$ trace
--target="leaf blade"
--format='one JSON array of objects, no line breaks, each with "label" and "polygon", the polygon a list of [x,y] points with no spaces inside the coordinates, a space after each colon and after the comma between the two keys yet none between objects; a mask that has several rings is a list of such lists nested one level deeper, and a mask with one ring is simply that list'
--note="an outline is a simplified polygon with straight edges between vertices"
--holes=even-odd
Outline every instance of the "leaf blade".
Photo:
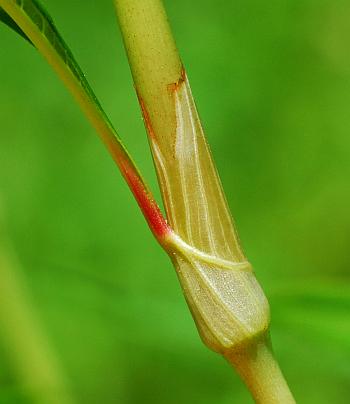
[{"label": "leaf blade", "polygon": [[4,23],[6,25],[11,29],[21,36],[30,43],[32,44],[32,43],[28,37],[26,35],[21,29],[9,15],[0,7],[0,22]]},{"label": "leaf blade", "polygon": [[66,86],[78,103],[88,119],[97,132],[112,156],[134,196],[154,235],[162,246],[164,237],[170,230],[156,202],[127,150],[123,144],[89,84],[84,74],[67,45],[59,33],[51,17],[36,0],[0,0],[0,6],[9,17],[14,22],[45,58]]}]

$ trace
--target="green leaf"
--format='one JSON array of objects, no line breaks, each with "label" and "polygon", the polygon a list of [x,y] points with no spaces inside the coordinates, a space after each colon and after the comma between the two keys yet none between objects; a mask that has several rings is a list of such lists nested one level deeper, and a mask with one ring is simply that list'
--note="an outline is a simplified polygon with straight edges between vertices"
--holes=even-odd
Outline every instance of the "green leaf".
[{"label": "green leaf", "polygon": [[1,8],[0,9],[0,21],[7,25],[9,27],[20,35],[25,39],[32,44],[32,43],[28,37],[26,35],[11,17]]},{"label": "green leaf", "polygon": [[72,94],[108,149],[127,182],[152,230],[158,239],[162,236],[167,227],[164,219],[158,207],[141,176],[138,170],[121,141],[108,117],[105,113],[90,86],[84,74],[70,50],[56,28],[51,17],[36,0],[0,0],[0,7],[3,11],[3,20],[8,22],[15,30],[23,33],[47,60]]},{"label": "green leaf", "polygon": [[[38,48],[35,39],[29,38],[29,34],[24,32],[22,28],[18,25],[21,19],[34,37],[42,40],[44,39],[48,42],[52,49],[50,49],[51,58],[60,59],[64,64],[66,69],[72,73],[84,89],[91,101],[97,104],[105,120],[108,121],[98,101],[86,79],[84,74],[75,59],[72,53],[58,31],[51,17],[39,2],[35,0],[10,0],[5,1],[0,1],[0,4],[4,3],[1,9],[4,18],[0,19],[32,43],[43,53],[43,50]],[[6,11],[6,4],[9,4],[8,13]],[[8,14],[13,10],[12,17]]]},{"label": "green leaf", "polygon": [[89,105],[90,114],[98,115],[95,119],[103,120],[109,127],[112,136],[118,138],[109,121],[87,81],[84,74],[75,59],[73,55],[56,28],[51,17],[37,1],[33,0],[0,0],[1,20],[30,41],[39,50],[52,66],[71,91],[75,97],[84,98],[85,103]]}]

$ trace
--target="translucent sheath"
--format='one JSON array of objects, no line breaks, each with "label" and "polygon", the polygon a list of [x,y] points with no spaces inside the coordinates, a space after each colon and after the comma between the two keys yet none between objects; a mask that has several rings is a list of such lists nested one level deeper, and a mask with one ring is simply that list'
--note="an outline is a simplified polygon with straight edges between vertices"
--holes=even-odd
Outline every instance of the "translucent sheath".
[{"label": "translucent sheath", "polygon": [[168,236],[170,253],[187,301],[203,341],[212,349],[224,353],[263,334],[269,326],[269,310],[267,301],[242,251],[203,130],[198,115],[185,71],[179,57],[162,4],[159,0],[115,0],[116,8],[129,60],[147,131],[168,220],[173,230]]}]

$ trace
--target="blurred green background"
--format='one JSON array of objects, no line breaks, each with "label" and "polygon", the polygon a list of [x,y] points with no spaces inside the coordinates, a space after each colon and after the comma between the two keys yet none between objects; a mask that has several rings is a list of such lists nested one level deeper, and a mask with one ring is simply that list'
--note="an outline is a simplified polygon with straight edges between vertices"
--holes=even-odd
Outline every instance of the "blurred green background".
[{"label": "blurred green background", "polygon": [[[270,301],[272,312],[271,332],[276,355],[298,403],[348,403],[350,395],[350,286],[349,282],[350,200],[350,2],[338,0],[272,1],[267,3],[256,0],[208,1],[166,0],[167,10],[245,250]],[[6,213],[7,233],[15,249],[31,299],[77,403],[177,403],[252,403],[247,390],[223,359],[206,349],[200,341],[170,262],[154,241],[127,188],[105,149],[62,84],[35,50],[4,26],[0,27],[0,199]],[[44,0],[44,4],[84,70],[91,84],[151,186],[159,197],[147,142],[111,0]],[[0,341],[0,403],[29,403],[33,401],[17,372],[14,359],[16,348]]]}]

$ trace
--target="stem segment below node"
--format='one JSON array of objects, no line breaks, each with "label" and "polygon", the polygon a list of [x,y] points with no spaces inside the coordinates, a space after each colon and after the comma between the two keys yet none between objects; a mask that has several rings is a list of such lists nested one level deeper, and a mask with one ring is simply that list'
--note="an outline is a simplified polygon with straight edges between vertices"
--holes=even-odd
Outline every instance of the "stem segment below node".
[{"label": "stem segment below node", "polygon": [[291,393],[278,364],[273,355],[269,339],[264,339],[247,347],[242,349],[237,352],[225,355],[226,358],[235,368],[251,392],[257,404],[295,404],[295,401]]}]

